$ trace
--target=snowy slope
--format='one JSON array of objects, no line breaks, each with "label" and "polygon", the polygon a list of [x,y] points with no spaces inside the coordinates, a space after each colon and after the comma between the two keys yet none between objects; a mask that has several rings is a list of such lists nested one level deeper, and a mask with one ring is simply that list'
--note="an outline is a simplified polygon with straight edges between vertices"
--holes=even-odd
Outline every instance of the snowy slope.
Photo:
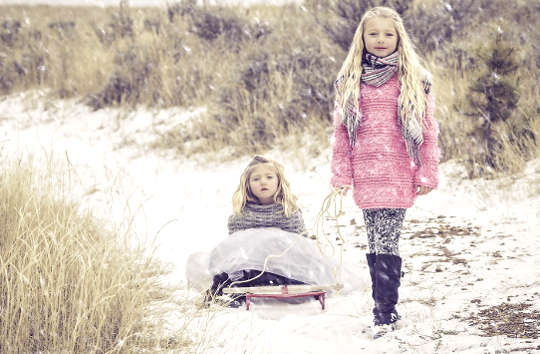
[{"label": "snowy slope", "polygon": [[[441,165],[441,187],[422,198],[408,211],[400,245],[406,274],[402,281],[398,308],[403,319],[399,330],[376,341],[372,340],[367,329],[371,321],[371,297],[365,255],[365,230],[360,210],[354,206],[350,197],[344,200],[343,215],[338,218],[339,230],[345,239],[343,268],[354,287],[347,292],[329,298],[324,313],[316,301],[297,305],[254,303],[250,311],[217,307],[211,309],[211,319],[202,315],[186,324],[194,339],[202,344],[194,351],[209,353],[426,353],[450,353],[540,352],[540,230],[540,159],[535,159],[521,174],[494,180],[466,180],[463,168],[453,160]],[[151,149],[148,145],[165,129],[197,115],[200,110],[138,111],[129,113],[111,109],[94,112],[74,101],[49,101],[40,92],[32,92],[0,99],[0,138],[3,155],[15,158],[32,156],[37,166],[69,171],[68,183],[75,197],[99,216],[119,224],[133,223],[132,228],[144,242],[156,241],[158,257],[171,264],[173,272],[167,281],[175,283],[185,282],[186,257],[195,252],[209,250],[226,236],[226,220],[231,210],[230,201],[242,170],[250,156],[224,163],[201,162],[175,156],[173,152]],[[274,151],[267,155],[282,162],[312,234],[316,216],[329,189],[329,151],[314,159],[286,152]],[[338,232],[330,219],[324,230],[333,241]],[[201,296],[196,290],[185,288],[185,296],[197,299]]]}]

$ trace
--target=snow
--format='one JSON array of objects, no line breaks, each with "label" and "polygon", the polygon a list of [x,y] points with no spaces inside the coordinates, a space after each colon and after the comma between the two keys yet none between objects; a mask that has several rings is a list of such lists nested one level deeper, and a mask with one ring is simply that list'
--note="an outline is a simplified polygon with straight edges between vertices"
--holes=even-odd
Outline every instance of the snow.
[{"label": "snow", "polygon": [[[504,303],[531,303],[530,310],[540,311],[540,230],[540,158],[530,162],[522,173],[504,178],[468,180],[463,167],[453,160],[440,165],[440,188],[418,199],[414,207],[408,210],[400,244],[405,273],[400,290],[399,312],[403,319],[398,330],[374,341],[369,331],[372,304],[369,274],[365,260],[366,237],[361,211],[355,207],[349,194],[343,201],[343,214],[338,218],[339,230],[345,241],[342,252],[337,244],[335,257],[343,256],[343,271],[357,279],[353,290],[328,298],[324,313],[316,300],[296,305],[254,300],[249,311],[213,306],[211,320],[204,316],[189,321],[186,325],[193,339],[201,343],[194,351],[204,353],[360,353],[445,353],[540,352],[540,339],[512,338],[502,335],[487,337],[469,320],[482,309]],[[68,171],[72,196],[100,217],[125,226],[132,220],[132,229],[142,241],[157,245],[156,254],[174,270],[167,280],[173,283],[184,283],[187,258],[195,252],[207,252],[227,236],[226,222],[231,210],[231,197],[238,183],[239,176],[250,156],[227,162],[212,162],[177,156],[173,151],[152,149],[151,143],[170,127],[185,123],[202,112],[204,108],[154,111],[142,108],[129,112],[110,108],[94,112],[75,100],[50,100],[41,92],[28,92],[0,99],[0,136],[3,157],[32,159],[37,166]],[[303,154],[275,150],[266,155],[283,163],[293,191],[297,196],[311,235],[323,200],[330,191],[329,150],[314,159]],[[184,287],[182,296],[199,302],[201,296],[197,289]],[[328,239],[334,240],[337,234],[333,220],[324,223]],[[171,314],[171,328],[183,321]]]}]

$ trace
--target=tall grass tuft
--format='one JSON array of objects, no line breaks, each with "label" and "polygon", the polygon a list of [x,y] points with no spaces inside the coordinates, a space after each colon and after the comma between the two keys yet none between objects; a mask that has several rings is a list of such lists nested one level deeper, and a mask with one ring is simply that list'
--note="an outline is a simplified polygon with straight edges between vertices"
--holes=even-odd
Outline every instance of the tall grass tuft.
[{"label": "tall grass tuft", "polygon": [[172,290],[159,285],[159,277],[163,272],[161,266],[145,254],[143,248],[129,247],[121,241],[122,237],[108,230],[90,215],[80,213],[78,204],[69,201],[62,178],[36,173],[29,163],[3,161],[0,176],[0,227],[1,232],[0,251],[0,353],[27,352],[101,353],[153,351],[159,348],[186,347],[187,343],[180,343],[181,334],[173,344],[167,343],[159,326],[151,323],[152,311],[160,312],[160,306],[150,311],[150,304],[170,297]]}]

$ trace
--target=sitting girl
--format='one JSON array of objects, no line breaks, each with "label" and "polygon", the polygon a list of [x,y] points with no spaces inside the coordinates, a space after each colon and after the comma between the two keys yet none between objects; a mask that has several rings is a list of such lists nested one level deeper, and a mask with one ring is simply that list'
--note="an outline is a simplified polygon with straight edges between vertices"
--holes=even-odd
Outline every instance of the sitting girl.
[{"label": "sitting girl", "polygon": [[[207,300],[222,294],[222,288],[232,286],[255,286],[301,284],[332,284],[336,283],[331,264],[325,259],[311,242],[300,236],[304,231],[304,223],[301,211],[297,206],[295,196],[291,193],[289,184],[283,173],[283,167],[278,163],[260,156],[255,156],[241,175],[239,186],[233,196],[233,212],[228,221],[229,237],[213,249],[210,255],[209,271],[213,278],[213,283],[206,296]],[[240,305],[239,299],[230,305]]]}]

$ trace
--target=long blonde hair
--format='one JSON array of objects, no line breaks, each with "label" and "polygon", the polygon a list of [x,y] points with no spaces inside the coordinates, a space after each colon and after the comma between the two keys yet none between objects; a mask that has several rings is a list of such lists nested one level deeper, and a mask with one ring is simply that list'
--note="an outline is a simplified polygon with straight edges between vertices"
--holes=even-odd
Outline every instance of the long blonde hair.
[{"label": "long blonde hair", "polygon": [[390,8],[381,6],[370,9],[363,16],[355,32],[352,43],[346,58],[338,74],[337,79],[344,78],[343,88],[341,98],[339,104],[342,108],[352,94],[355,104],[360,96],[360,83],[362,71],[362,60],[365,48],[363,38],[366,21],[375,17],[389,18],[393,21],[394,27],[398,35],[398,39],[397,50],[399,55],[398,74],[398,78],[401,84],[400,102],[398,103],[403,109],[404,114],[402,119],[407,120],[413,117],[421,124],[425,115],[426,110],[425,81],[430,79],[430,74],[423,66],[420,59],[414,49],[413,44],[404,27],[402,19],[396,11]]},{"label": "long blonde hair", "polygon": [[285,216],[289,216],[298,209],[296,202],[296,198],[290,190],[290,183],[285,179],[283,166],[277,162],[261,156],[255,156],[248,165],[241,175],[239,185],[232,198],[233,209],[233,213],[239,215],[241,213],[247,202],[256,202],[257,198],[253,194],[250,188],[249,181],[251,174],[256,166],[263,164],[266,165],[271,166],[274,170],[278,179],[277,191],[273,197],[275,203],[278,203],[282,205]]}]

